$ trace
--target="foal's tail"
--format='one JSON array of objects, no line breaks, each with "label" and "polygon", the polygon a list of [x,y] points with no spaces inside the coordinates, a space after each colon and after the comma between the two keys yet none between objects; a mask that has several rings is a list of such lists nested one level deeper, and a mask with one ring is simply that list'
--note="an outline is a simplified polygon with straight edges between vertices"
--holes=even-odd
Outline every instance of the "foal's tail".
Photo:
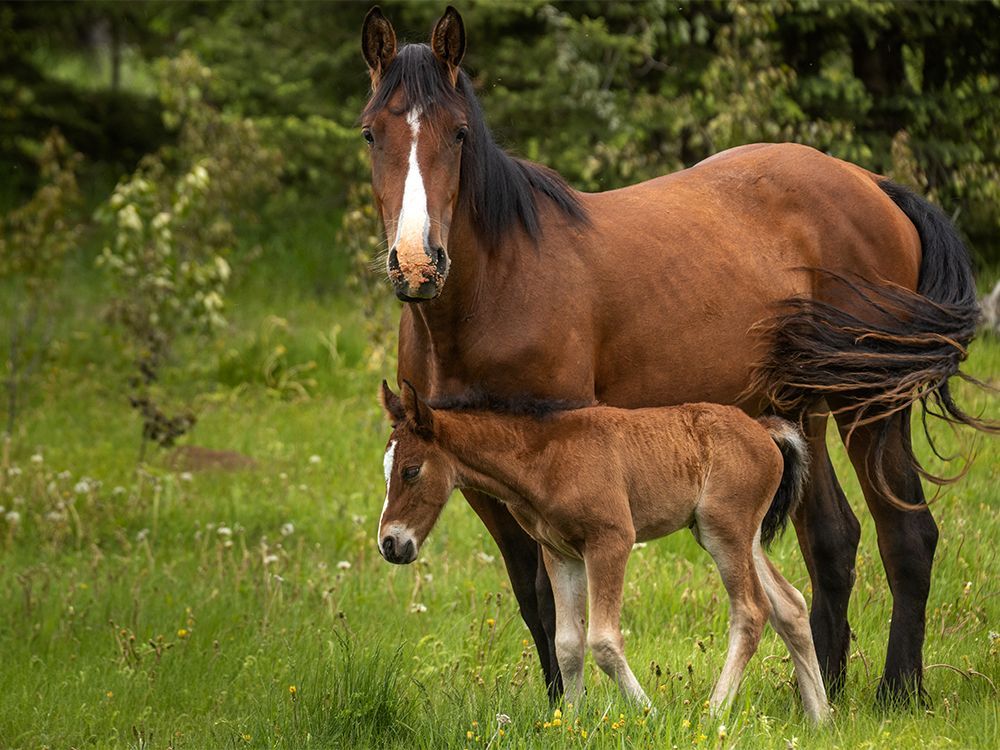
[{"label": "foal's tail", "polygon": [[809,453],[805,438],[797,427],[788,421],[772,416],[758,418],[759,423],[766,429],[781,452],[784,462],[784,468],[779,486],[761,524],[761,541],[765,547],[769,546],[775,537],[783,530],[789,517],[800,501],[808,474],[809,462]]}]

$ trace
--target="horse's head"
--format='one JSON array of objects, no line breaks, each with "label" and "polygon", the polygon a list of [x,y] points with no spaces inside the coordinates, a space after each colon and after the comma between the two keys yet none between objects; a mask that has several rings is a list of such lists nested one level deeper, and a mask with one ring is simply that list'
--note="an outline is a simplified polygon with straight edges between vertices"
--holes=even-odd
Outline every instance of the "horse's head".
[{"label": "horse's head", "polygon": [[420,546],[435,524],[455,485],[457,474],[454,464],[445,451],[435,443],[434,411],[419,398],[411,384],[405,383],[401,397],[393,393],[383,380],[380,401],[393,427],[384,458],[386,498],[379,524],[377,543],[381,555],[390,563],[405,564],[415,561]]},{"label": "horse's head", "polygon": [[412,44],[397,50],[394,28],[376,6],[368,13],[363,26],[362,50],[370,72],[373,94],[361,117],[363,136],[370,147],[373,190],[389,243],[387,271],[398,298],[407,302],[434,299],[441,292],[449,270],[448,235],[458,198],[463,146],[469,131],[465,97],[458,92],[459,66],[465,51],[465,31],[461,17],[450,5],[433,29],[430,45]]}]

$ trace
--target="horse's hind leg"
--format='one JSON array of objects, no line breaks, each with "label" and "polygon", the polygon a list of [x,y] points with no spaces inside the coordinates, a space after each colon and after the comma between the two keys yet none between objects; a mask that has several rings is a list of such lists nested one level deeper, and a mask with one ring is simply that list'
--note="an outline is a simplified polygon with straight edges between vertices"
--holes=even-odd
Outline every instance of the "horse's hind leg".
[{"label": "horse's hind leg", "polygon": [[[887,486],[897,498],[916,505],[925,501],[918,475],[907,459],[910,442],[910,410],[906,409],[885,420],[856,429],[848,442],[848,453],[856,471],[868,506],[876,525],[879,549],[893,598],[892,613],[885,669],[877,694],[880,700],[890,702],[902,701],[921,694],[922,686],[922,650],[925,632],[925,610],[930,587],[933,558],[938,537],[937,527],[928,509],[907,512],[892,505],[868,468],[875,458],[880,438],[884,438],[883,469]],[[843,435],[850,429],[850,415],[844,415],[837,420]]]},{"label": "horse's hind leg", "polygon": [[487,495],[463,488],[462,493],[480,518],[495,541],[502,555],[522,617],[533,638],[543,671],[550,699],[555,702],[562,693],[562,682],[558,667],[554,643],[555,631],[555,609],[552,590],[545,574],[539,546],[518,524],[503,505]]},{"label": "horse's hind leg", "polygon": [[625,658],[620,624],[620,620],[625,570],[634,537],[628,539],[624,534],[618,537],[609,536],[588,541],[585,557],[590,606],[588,644],[599,667],[616,681],[622,693],[630,700],[640,705],[649,705],[649,700],[630,668]]},{"label": "horse's hind leg", "polygon": [[764,626],[770,613],[770,605],[756,571],[752,551],[752,541],[755,532],[748,525],[745,518],[736,518],[731,510],[726,512],[726,506],[738,508],[742,505],[734,498],[732,503],[723,500],[712,505],[723,510],[717,516],[708,510],[698,512],[696,536],[700,544],[710,553],[718,568],[730,600],[730,622],[728,651],[724,667],[710,697],[710,707],[714,715],[729,708],[736,694],[748,661],[757,650]]},{"label": "horse's hind leg", "polygon": [[850,645],[850,629],[847,617],[849,600],[855,579],[855,564],[860,535],[860,526],[835,475],[826,444],[827,415],[810,417],[806,425],[811,457],[811,470],[802,501],[792,520],[811,580],[813,593],[810,620],[815,648],[830,697],[834,698],[844,688]]},{"label": "horse's hind leg", "polygon": [[829,708],[810,629],[808,613],[804,597],[784,578],[764,555],[758,542],[754,543],[754,557],[756,570],[772,608],[770,621],[788,648],[793,661],[805,712],[813,721],[819,723],[829,716]]}]

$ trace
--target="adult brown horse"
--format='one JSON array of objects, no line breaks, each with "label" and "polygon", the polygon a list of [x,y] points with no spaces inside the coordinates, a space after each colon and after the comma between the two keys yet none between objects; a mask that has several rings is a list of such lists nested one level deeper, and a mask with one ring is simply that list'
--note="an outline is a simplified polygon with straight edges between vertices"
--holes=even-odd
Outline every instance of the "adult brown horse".
[{"label": "adult brown horse", "polygon": [[[894,600],[889,645],[879,696],[900,699],[921,688],[925,610],[938,531],[926,506],[910,445],[910,404],[931,396],[948,418],[970,421],[952,402],[947,388],[976,329],[975,291],[967,251],[945,216],[917,196],[867,171],[800,145],[755,144],[726,151],[692,168],[627,188],[598,194],[576,193],[553,171],[509,156],[494,143],[468,77],[459,67],[467,44],[461,16],[450,6],[432,30],[431,44],[397,47],[394,29],[377,7],[365,19],[362,45],[374,92],[361,117],[363,135],[370,146],[373,190],[390,246],[386,268],[403,308],[399,336],[399,381],[409,380],[436,405],[476,402],[496,407],[539,400],[635,407],[702,401],[738,404],[754,415],[776,404],[791,417],[811,406],[807,429],[814,471],[794,523],[813,585],[811,626],[830,693],[843,686],[850,636],[847,615],[860,527],[834,475],[824,440],[829,405],[843,434],[856,427],[847,447],[877,527],[879,548]],[[524,620],[532,633],[552,696],[562,689],[555,659],[552,592],[536,545],[498,501],[470,490],[465,495],[500,547]]]}]

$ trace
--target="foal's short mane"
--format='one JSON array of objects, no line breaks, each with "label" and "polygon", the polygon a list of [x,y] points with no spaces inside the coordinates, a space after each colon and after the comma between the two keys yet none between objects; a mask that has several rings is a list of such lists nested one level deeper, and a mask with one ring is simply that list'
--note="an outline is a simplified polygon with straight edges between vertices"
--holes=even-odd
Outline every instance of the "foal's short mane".
[{"label": "foal's short mane", "polygon": [[469,130],[463,149],[460,180],[459,201],[468,208],[478,233],[490,249],[495,249],[513,225],[519,224],[534,241],[540,234],[537,199],[539,194],[546,197],[568,218],[575,222],[587,223],[587,215],[578,198],[560,175],[549,168],[510,156],[496,144],[486,122],[469,76],[463,71],[459,72],[457,85],[453,87],[446,70],[426,44],[409,44],[404,46],[383,73],[377,88],[361,116],[365,118],[386,107],[397,90],[403,91],[403,112],[416,106],[429,116],[442,109],[454,112],[464,112]]},{"label": "foal's short mane", "polygon": [[525,416],[537,419],[542,419],[558,413],[583,408],[592,404],[588,402],[559,399],[545,399],[523,396],[508,398],[502,397],[479,390],[473,390],[458,396],[435,399],[430,404],[434,409],[465,412],[470,411],[483,411],[512,416]]}]

